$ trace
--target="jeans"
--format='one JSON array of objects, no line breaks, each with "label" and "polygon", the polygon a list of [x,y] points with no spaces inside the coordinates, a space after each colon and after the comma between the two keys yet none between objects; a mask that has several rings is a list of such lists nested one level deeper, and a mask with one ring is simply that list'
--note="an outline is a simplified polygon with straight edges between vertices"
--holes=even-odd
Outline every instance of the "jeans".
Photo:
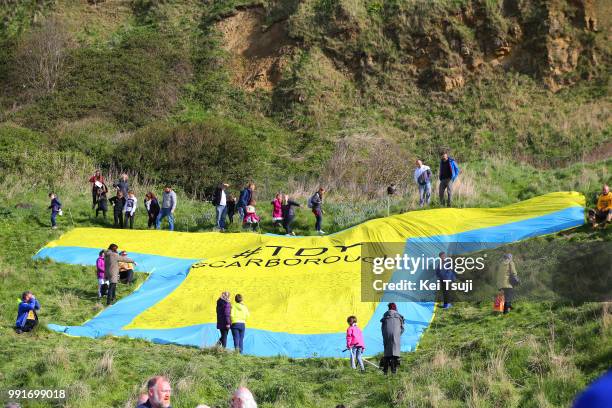
[{"label": "jeans", "polygon": [[419,200],[419,204],[422,208],[425,204],[429,205],[430,204],[431,192],[431,184],[432,183],[428,182],[424,185],[418,184],[419,194],[420,199]]},{"label": "jeans", "polygon": [[220,230],[224,230],[226,225],[225,224],[225,220],[227,212],[227,206],[223,205],[219,205],[217,206],[216,207],[216,225]]},{"label": "jeans", "polygon": [[56,219],[58,212],[53,211],[52,210],[50,219],[51,221],[51,226],[54,227],[56,226]]},{"label": "jeans", "polygon": [[445,190],[448,198],[446,204],[449,208],[451,206],[452,192],[452,187],[453,181],[450,179],[442,179],[441,181],[440,179],[439,190],[439,194],[440,204],[445,206],[444,192],[445,194]]},{"label": "jeans", "polygon": [[513,292],[513,288],[502,288],[504,295],[505,300],[504,301],[504,309],[503,313],[508,313],[511,308],[512,308]]},{"label": "jeans", "polygon": [[116,212],[115,210],[114,215],[114,227],[123,228],[123,212]]},{"label": "jeans", "polygon": [[445,282],[440,281],[441,288],[441,292],[443,304],[445,306],[451,303],[452,302],[451,297],[451,291],[446,289],[445,286]]},{"label": "jeans", "polygon": [[365,370],[363,361],[362,356],[363,348],[358,346],[354,346],[350,348],[350,354],[351,368],[356,369],[356,360],[358,363],[361,371]]},{"label": "jeans", "polygon": [[124,218],[124,227],[127,228],[129,222],[129,228],[132,229],[133,229],[133,224],[134,222],[135,212],[132,216],[130,213],[126,212]]},{"label": "jeans", "polygon": [[224,328],[223,329],[219,329],[220,333],[221,337],[220,335],[219,344],[224,348],[226,348],[227,342],[227,337],[229,330],[230,329]]},{"label": "jeans", "polygon": [[321,231],[321,226],[323,217],[322,216],[322,210],[320,209],[313,209],[313,214],[314,214],[316,219],[315,226],[316,231]]},{"label": "jeans", "polygon": [[240,222],[242,222],[244,221],[245,213],[246,209],[243,207],[237,207],[238,213],[240,218]]},{"label": "jeans", "polygon": [[292,224],[294,220],[294,216],[288,216],[283,218],[283,225],[285,229],[287,234],[291,234],[292,232]]},{"label": "jeans", "polygon": [[241,353],[243,352],[243,343],[245,332],[246,326],[245,328],[245,323],[235,323],[231,325],[231,330],[234,344],[234,348]]},{"label": "jeans", "polygon": [[169,230],[172,231],[174,230],[174,217],[172,211],[171,213],[171,208],[161,208],[161,210],[157,218],[156,223],[156,229],[160,229],[162,219],[166,217],[168,218]]},{"label": "jeans", "polygon": [[118,284],[114,283],[109,283],[109,285],[107,295],[107,305],[110,305],[115,299],[116,285]]}]

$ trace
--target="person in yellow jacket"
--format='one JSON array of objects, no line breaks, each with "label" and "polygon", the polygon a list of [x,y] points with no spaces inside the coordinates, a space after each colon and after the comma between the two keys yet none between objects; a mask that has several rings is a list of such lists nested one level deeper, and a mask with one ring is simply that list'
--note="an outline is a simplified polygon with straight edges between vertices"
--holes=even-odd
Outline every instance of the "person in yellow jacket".
[{"label": "person in yellow jacket", "polygon": [[601,225],[605,229],[606,224],[612,222],[612,193],[608,185],[604,185],[601,193],[598,197],[597,206],[595,210],[589,210],[589,221],[592,225],[594,229]]},{"label": "person in yellow jacket", "polygon": [[498,266],[496,274],[496,278],[497,288],[504,293],[504,300],[505,300],[503,312],[506,315],[512,308],[512,302],[514,293],[514,289],[519,283],[518,277],[513,259],[512,254],[508,253],[503,256],[502,260]]},{"label": "person in yellow jacket", "polygon": [[246,320],[249,318],[250,314],[247,306],[242,303],[243,301],[242,295],[238,294],[235,297],[235,303],[231,309],[231,330],[234,343],[234,348],[241,353],[243,352],[243,343],[246,327]]}]

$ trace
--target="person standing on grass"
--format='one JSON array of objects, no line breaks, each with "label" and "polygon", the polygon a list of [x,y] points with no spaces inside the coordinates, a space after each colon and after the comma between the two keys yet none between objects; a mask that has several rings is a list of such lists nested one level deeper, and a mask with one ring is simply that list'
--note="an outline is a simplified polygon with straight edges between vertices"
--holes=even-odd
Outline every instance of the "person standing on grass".
[{"label": "person standing on grass", "polygon": [[[451,206],[452,192],[452,186],[461,171],[456,164],[455,160],[449,156],[447,152],[443,152],[441,156],[439,174],[439,178],[440,182],[439,187],[439,193],[440,205],[449,207]],[[447,200],[445,202],[445,192],[447,196]]]},{"label": "person standing on grass", "polygon": [[118,189],[116,195],[109,200],[109,201],[113,207],[114,223],[114,228],[123,228],[124,226],[123,213],[124,215],[124,208],[126,203],[126,199],[121,191]]},{"label": "person standing on grass", "polygon": [[419,191],[419,203],[420,207],[430,204],[431,192],[431,179],[432,175],[430,167],[423,164],[422,160],[418,159],[416,162],[416,167],[414,173],[414,179],[417,184]]},{"label": "person standing on grass", "polygon": [[503,255],[503,257],[497,268],[497,288],[504,293],[504,307],[503,314],[508,314],[511,309],[512,311],[512,303],[514,295],[514,287],[518,285],[519,283],[518,277],[512,254],[508,253]]},{"label": "person standing on grass", "polygon": [[295,211],[292,207],[300,207],[300,204],[290,199],[290,197],[286,194],[283,195],[281,210],[282,210],[283,226],[288,236],[295,235],[292,229],[292,224],[294,220],[295,216]]},{"label": "person standing on grass", "polygon": [[115,188],[123,193],[123,197],[127,197],[129,191],[129,187],[128,176],[126,173],[122,173],[119,180],[114,183],[113,185]]},{"label": "person standing on grass", "polygon": [[125,222],[124,227],[127,228],[129,223],[129,228],[133,230],[133,225],[135,216],[135,212],[137,208],[137,199],[133,191],[129,191],[125,204],[124,209],[125,216],[124,221]]},{"label": "person standing on grass", "polygon": [[147,381],[147,391],[148,397],[146,401],[138,405],[137,408],[171,408],[171,398],[172,390],[168,379],[163,376],[156,376]]},{"label": "person standing on grass", "polygon": [[51,193],[47,196],[51,199],[50,204],[48,208],[49,209],[51,210],[51,218],[50,216],[51,224],[51,228],[53,229],[57,229],[56,220],[57,214],[61,215],[62,211],[62,205],[57,196],[55,193]]},{"label": "person standing on grass", "polygon": [[216,189],[214,193],[212,202],[216,209],[216,228],[221,232],[225,232],[225,226],[227,211],[227,200],[226,189],[230,185],[226,183],[220,183]]},{"label": "person standing on grass", "polygon": [[119,247],[115,244],[111,244],[104,255],[105,273],[105,279],[109,281],[109,286],[107,294],[107,306],[114,302],[116,295],[116,287],[119,281],[119,262],[124,262],[136,264],[132,259],[124,256],[120,256],[117,251]]},{"label": "person standing on grass", "polygon": [[236,199],[234,195],[233,194],[229,194],[229,196],[227,200],[227,213],[228,219],[230,224],[233,224],[233,221],[234,215],[236,211]]},{"label": "person standing on grass", "polygon": [[250,314],[247,306],[242,303],[243,301],[242,295],[238,294],[235,297],[235,303],[232,305],[230,314],[231,320],[231,327],[230,327],[233,338],[235,350],[242,354],[243,350],[243,343],[246,327],[246,320],[249,318]]},{"label": "person standing on grass", "polygon": [[246,215],[246,208],[254,197],[253,197],[255,189],[255,184],[251,182],[240,192],[239,198],[237,204],[237,208],[241,221],[243,221]]},{"label": "person standing on grass", "polygon": [[388,310],[383,316],[381,320],[381,327],[384,346],[384,354],[382,367],[385,375],[388,373],[389,367],[392,373],[396,373],[399,361],[401,346],[401,336],[404,331],[404,318],[401,314],[397,312],[397,308],[395,303],[388,303]]},{"label": "person standing on grass", "polygon": [[322,207],[325,190],[323,187],[320,187],[317,192],[314,193],[309,200],[308,206],[311,208],[316,220],[315,225],[316,232],[322,235],[325,233],[322,229],[322,224],[324,211],[323,211]]},{"label": "person standing on grass", "polygon": [[260,217],[256,214],[256,210],[255,206],[256,202],[253,198],[251,200],[245,209],[245,215],[243,223],[243,227],[251,227],[252,231],[257,231],[260,221]]},{"label": "person standing on grass", "polygon": [[105,278],[105,263],[104,259],[106,251],[102,250],[99,252],[99,256],[96,261],[96,273],[98,284],[98,300],[104,295],[103,286],[108,283]]},{"label": "person standing on grass", "polygon": [[162,201],[161,210],[156,221],[156,228],[160,229],[161,225],[161,221],[166,217],[168,218],[169,230],[172,231],[174,230],[174,213],[176,208],[177,202],[177,198],[176,194],[172,189],[171,185],[165,185],[164,191],[162,195]]},{"label": "person standing on grass", "polygon": [[348,326],[346,334],[346,344],[347,348],[350,352],[351,369],[357,369],[357,362],[362,372],[365,370],[362,355],[365,349],[365,345],[363,335],[361,329],[357,325],[357,318],[354,316],[349,316],[347,319]]},{"label": "person standing on grass", "polygon": [[607,223],[612,223],[612,193],[608,185],[604,185],[602,189],[602,193],[598,197],[596,209],[588,211],[588,217],[589,221],[594,229],[600,227],[605,228]]},{"label": "person standing on grass", "polygon": [[108,208],[108,201],[107,194],[108,190],[105,184],[101,186],[103,187],[98,188],[96,193],[97,201],[96,214],[97,218],[101,211],[104,219],[106,219],[106,215]]},{"label": "person standing on grass", "polygon": [[40,304],[31,291],[26,291],[22,293],[21,300],[18,307],[18,312],[15,327],[16,334],[20,334],[23,332],[28,332],[34,329],[38,323],[38,318],[36,310],[40,310]]},{"label": "person standing on grass", "polygon": [[216,304],[217,328],[220,332],[220,338],[218,342],[225,349],[227,345],[227,336],[231,326],[231,312],[230,293],[226,291],[221,293],[221,295]]},{"label": "person standing on grass", "polygon": [[148,216],[148,228],[154,228],[158,216],[160,212],[160,206],[158,201],[154,193],[149,192],[145,195],[145,199],[144,201]]},{"label": "person standing on grass", "polygon": [[272,205],[272,218],[273,226],[277,227],[281,225],[283,220],[282,209],[282,197],[280,193],[277,193],[271,203]]},{"label": "person standing on grass", "polygon": [[96,206],[97,200],[97,190],[103,186],[106,190],[105,180],[104,176],[101,173],[99,169],[95,169],[94,175],[89,178],[89,182],[92,183],[92,208],[93,210]]},{"label": "person standing on grass", "polygon": [[442,308],[445,309],[452,307],[451,298],[451,291],[446,288],[446,284],[452,282],[456,280],[457,276],[455,272],[452,267],[447,264],[453,265],[449,262],[446,262],[447,257],[445,252],[443,251],[439,253],[440,264],[435,270],[436,276],[439,281],[441,294],[443,302]]}]

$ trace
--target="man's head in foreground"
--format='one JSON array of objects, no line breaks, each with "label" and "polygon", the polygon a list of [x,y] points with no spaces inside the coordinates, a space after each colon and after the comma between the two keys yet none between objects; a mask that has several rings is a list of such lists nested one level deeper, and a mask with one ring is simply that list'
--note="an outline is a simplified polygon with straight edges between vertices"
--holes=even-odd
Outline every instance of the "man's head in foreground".
[{"label": "man's head in foreground", "polygon": [[245,387],[239,387],[234,393],[230,401],[230,408],[257,408],[257,405],[253,396],[251,392]]},{"label": "man's head in foreground", "polygon": [[148,400],[151,407],[156,408],[166,408],[170,407],[171,399],[171,387],[169,382],[167,378],[162,376],[157,376],[150,379],[147,384],[148,394]]}]

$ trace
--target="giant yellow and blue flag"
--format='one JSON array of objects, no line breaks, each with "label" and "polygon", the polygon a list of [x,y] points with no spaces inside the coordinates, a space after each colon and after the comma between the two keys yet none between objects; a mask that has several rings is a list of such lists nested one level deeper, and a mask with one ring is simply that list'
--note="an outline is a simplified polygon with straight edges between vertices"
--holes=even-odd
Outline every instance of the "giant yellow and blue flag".
[{"label": "giant yellow and blue flag", "polygon": [[[358,316],[367,347],[365,355],[373,355],[383,351],[380,320],[386,309],[384,296],[377,302],[364,302],[361,298],[361,244],[368,242],[483,242],[503,244],[579,226],[584,223],[584,196],[574,192],[555,192],[500,208],[446,208],[417,211],[371,220],[343,231],[326,236],[287,237],[269,234],[208,232],[202,233],[94,228],[77,228],[66,233],[40,250],[35,256],[71,264],[94,265],[99,251],[114,242],[137,262],[137,270],[150,274],[137,290],[79,326],[47,325],[50,329],[70,335],[97,338],[108,335],[147,339],[153,342],[206,347],[215,345],[219,337],[216,327],[216,300],[223,291],[242,294],[251,312],[244,341],[244,353],[259,356],[285,355],[292,357],[342,357],[345,344],[346,318],[350,315]],[[398,310],[406,319],[402,342],[402,351],[414,351],[421,336],[432,320],[435,307],[433,302],[398,302]]]}]

